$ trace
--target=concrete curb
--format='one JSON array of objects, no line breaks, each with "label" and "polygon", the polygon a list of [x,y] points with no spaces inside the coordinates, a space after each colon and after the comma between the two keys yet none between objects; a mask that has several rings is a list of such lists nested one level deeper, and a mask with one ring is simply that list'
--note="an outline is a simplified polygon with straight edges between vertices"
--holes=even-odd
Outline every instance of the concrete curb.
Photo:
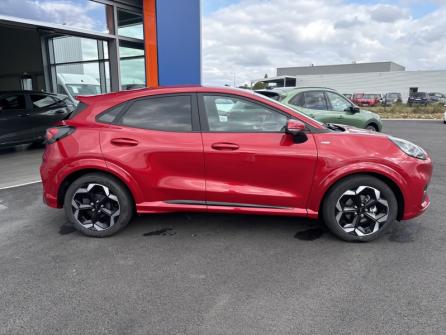
[{"label": "concrete curb", "polygon": [[386,119],[382,118],[383,121],[428,121],[435,122],[433,121],[439,122],[443,122],[443,120],[441,119]]}]

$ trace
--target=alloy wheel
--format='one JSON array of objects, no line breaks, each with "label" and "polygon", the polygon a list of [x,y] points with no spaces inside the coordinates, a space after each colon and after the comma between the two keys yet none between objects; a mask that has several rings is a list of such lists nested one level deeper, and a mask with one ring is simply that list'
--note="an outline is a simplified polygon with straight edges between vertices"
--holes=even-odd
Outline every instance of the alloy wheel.
[{"label": "alloy wheel", "polygon": [[77,189],[72,198],[71,204],[74,218],[85,228],[94,231],[103,231],[109,229],[118,221],[120,213],[120,205],[118,197],[110,191],[108,187],[100,184],[92,183],[88,183]]},{"label": "alloy wheel", "polygon": [[370,186],[359,186],[358,188],[348,190],[341,195],[336,204],[335,212],[337,224],[347,233],[354,236],[364,236],[373,234],[380,230],[387,222],[389,213],[389,206],[388,201],[384,198],[379,190]]}]

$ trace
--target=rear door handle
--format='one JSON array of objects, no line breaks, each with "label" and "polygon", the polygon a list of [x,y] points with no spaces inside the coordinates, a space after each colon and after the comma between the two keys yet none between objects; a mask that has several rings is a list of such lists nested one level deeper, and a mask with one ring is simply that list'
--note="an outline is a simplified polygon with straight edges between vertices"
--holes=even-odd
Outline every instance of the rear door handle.
[{"label": "rear door handle", "polygon": [[28,117],[32,114],[28,113],[22,113],[24,114],[20,114],[17,116],[22,117]]},{"label": "rear door handle", "polygon": [[237,150],[239,149],[239,145],[232,143],[227,143],[221,142],[219,143],[215,143],[211,146],[214,150],[227,151],[232,151]]},{"label": "rear door handle", "polygon": [[136,146],[140,143],[136,140],[127,138],[115,138],[111,140],[111,142],[112,144],[118,146]]}]

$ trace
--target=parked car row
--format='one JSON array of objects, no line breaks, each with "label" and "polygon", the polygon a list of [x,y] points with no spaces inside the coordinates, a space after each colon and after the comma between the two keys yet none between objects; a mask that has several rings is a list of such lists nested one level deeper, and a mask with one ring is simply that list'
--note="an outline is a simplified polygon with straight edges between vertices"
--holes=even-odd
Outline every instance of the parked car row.
[{"label": "parked car row", "polygon": [[[398,103],[402,103],[402,97],[401,93],[394,92],[390,92],[383,95],[379,94],[368,94],[364,93],[346,94],[342,94],[353,102],[358,106],[371,107],[375,107],[380,105],[387,106],[391,106]],[[433,103],[437,103],[446,104],[446,95],[442,93],[436,92],[412,92],[409,97],[407,103],[409,106],[416,105],[426,105]]]}]

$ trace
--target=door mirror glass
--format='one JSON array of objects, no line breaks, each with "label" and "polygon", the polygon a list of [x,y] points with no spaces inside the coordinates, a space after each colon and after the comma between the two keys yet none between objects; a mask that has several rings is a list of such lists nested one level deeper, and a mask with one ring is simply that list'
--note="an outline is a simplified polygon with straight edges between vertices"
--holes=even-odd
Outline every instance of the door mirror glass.
[{"label": "door mirror glass", "polygon": [[289,119],[287,122],[286,129],[286,133],[294,136],[299,134],[303,132],[305,129],[306,128],[304,123],[298,120],[293,119]]}]

